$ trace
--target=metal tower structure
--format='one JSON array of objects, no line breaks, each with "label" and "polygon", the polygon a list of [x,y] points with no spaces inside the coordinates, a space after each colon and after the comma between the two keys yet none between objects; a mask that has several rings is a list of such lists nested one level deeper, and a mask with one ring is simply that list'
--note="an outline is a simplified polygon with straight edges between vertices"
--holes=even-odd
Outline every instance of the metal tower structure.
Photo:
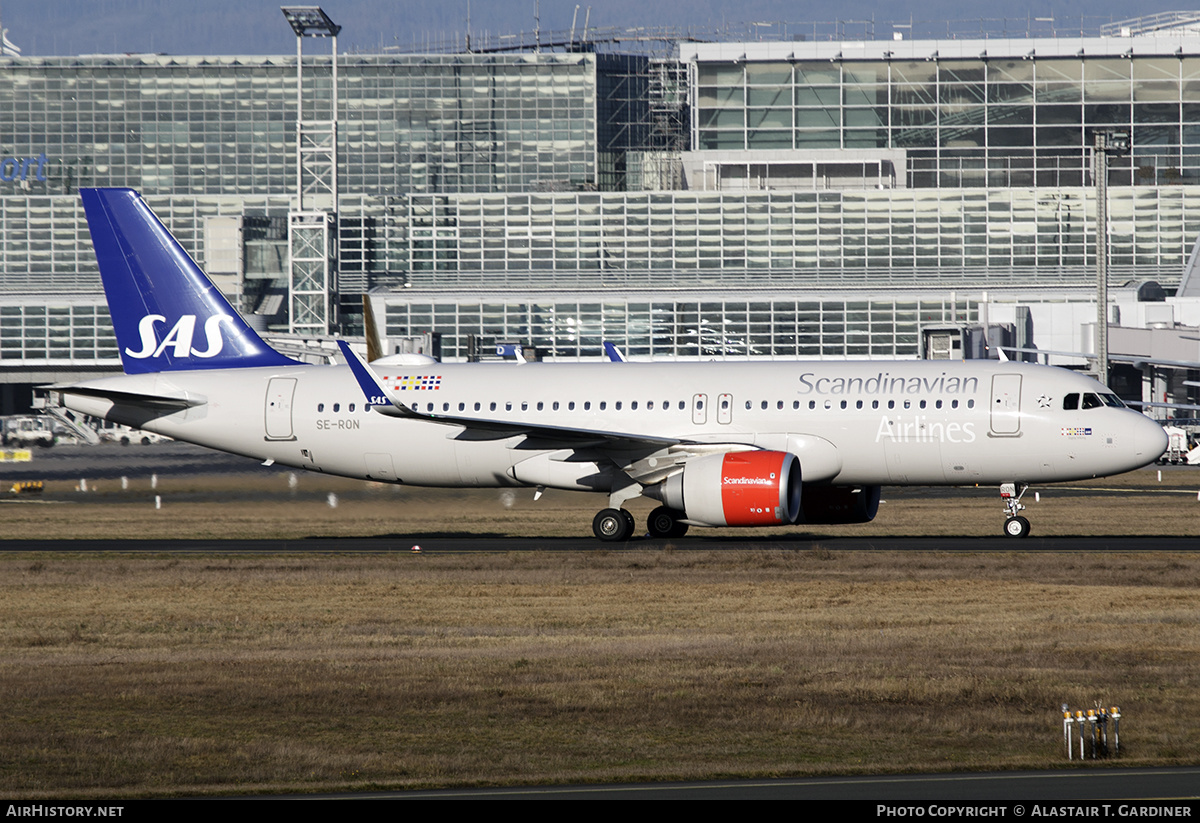
[{"label": "metal tower structure", "polygon": [[[296,192],[295,209],[289,212],[289,331],[294,334],[330,335],[336,331],[336,239],[338,200],[337,124],[338,108],[337,39],[340,29],[319,6],[291,6],[280,8],[297,37],[296,73]],[[331,38],[332,50],[328,117],[322,120],[317,111],[321,95],[315,95],[312,116],[305,118],[302,45],[305,37]]]}]

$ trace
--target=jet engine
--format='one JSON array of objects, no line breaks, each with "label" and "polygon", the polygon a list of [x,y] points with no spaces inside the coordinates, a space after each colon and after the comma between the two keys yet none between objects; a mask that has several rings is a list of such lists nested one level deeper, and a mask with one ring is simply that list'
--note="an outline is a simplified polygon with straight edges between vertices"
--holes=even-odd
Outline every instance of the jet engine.
[{"label": "jet engine", "polygon": [[683,471],[670,477],[658,486],[646,490],[646,494],[660,500],[669,508],[683,513],[687,523],[708,526],[769,526],[792,524],[800,514],[801,494],[801,465],[796,455],[786,452],[764,450],[736,452],[699,457],[685,464]]},{"label": "jet engine", "polygon": [[809,524],[849,524],[870,522],[876,516],[880,502],[881,486],[842,487],[815,485],[805,485],[803,493],[803,507],[797,522]]}]

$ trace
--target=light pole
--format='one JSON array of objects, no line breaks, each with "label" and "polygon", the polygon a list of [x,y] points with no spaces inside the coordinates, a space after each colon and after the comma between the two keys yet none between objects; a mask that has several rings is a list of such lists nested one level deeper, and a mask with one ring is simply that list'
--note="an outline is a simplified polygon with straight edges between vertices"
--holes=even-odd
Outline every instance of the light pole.
[{"label": "light pole", "polygon": [[1096,189],[1096,209],[1097,313],[1096,334],[1097,378],[1107,388],[1109,383],[1108,342],[1108,283],[1109,231],[1107,189],[1108,156],[1127,153],[1129,148],[1129,134],[1124,132],[1097,130],[1094,135],[1093,164],[1093,176]]},{"label": "light pole", "polygon": [[[319,6],[292,6],[280,8],[297,37],[297,110],[296,133],[297,159],[297,210],[304,210],[303,198],[306,185],[310,190],[325,189],[333,198],[333,211],[337,211],[337,133],[338,99],[337,36],[341,29]],[[332,39],[331,97],[329,120],[305,121],[303,116],[302,45],[304,37],[327,37]],[[306,170],[313,179],[305,181]]]},{"label": "light pole", "polygon": [[[296,162],[297,184],[295,209],[289,212],[289,333],[324,336],[334,332],[336,324],[336,269],[338,192],[337,131],[338,103],[337,36],[341,28],[318,6],[295,6],[280,8],[297,37]],[[303,108],[302,42],[305,37],[326,37],[332,39],[331,97],[328,119],[305,119]],[[310,194],[310,211],[305,211],[305,192]]]}]

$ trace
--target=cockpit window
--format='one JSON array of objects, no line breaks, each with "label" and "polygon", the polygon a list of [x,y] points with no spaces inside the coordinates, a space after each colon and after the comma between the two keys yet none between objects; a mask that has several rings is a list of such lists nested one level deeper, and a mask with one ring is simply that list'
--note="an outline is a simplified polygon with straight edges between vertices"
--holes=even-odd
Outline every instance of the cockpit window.
[{"label": "cockpit window", "polygon": [[1079,408],[1079,393],[1069,393],[1064,396],[1062,408],[1065,410],[1075,410]]},{"label": "cockpit window", "polygon": [[[1082,408],[1087,409],[1098,408],[1106,406],[1116,408],[1124,408],[1125,404],[1113,393],[1087,393],[1082,396]],[[1064,398],[1064,408],[1066,408],[1066,398]]]}]

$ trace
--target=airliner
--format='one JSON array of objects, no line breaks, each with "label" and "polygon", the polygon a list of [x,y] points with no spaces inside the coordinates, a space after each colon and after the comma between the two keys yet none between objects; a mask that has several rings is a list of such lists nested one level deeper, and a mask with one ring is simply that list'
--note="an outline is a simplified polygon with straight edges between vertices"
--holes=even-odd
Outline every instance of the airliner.
[{"label": "airliner", "polygon": [[1165,431],[1088,376],[1053,367],[1004,361],[933,361],[653,363],[632,362],[447,364],[417,355],[366,362],[339,340],[346,365],[309,365],[272,350],[242,319],[133,189],[94,188],[80,190],[125,374],[48,387],[50,402],[81,413],[273,464],[387,483],[450,487],[519,487],[589,491],[607,496],[607,505],[593,519],[593,533],[602,541],[627,541],[638,528],[623,504],[640,496],[658,502],[645,527],[652,537],[681,537],[689,526],[788,526],[869,522],[876,516],[883,485],[998,485],[1004,507],[1003,533],[1020,539],[1031,531],[1020,500],[1030,485],[1096,477],[1134,470],[1155,461],[1168,446]]}]

